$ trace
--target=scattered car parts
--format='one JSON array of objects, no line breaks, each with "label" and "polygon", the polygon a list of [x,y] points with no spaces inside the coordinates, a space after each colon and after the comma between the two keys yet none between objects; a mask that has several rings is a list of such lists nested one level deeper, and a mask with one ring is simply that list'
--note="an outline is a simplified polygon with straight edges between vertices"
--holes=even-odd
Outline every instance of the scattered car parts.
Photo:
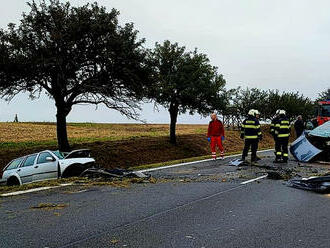
[{"label": "scattered car parts", "polygon": [[123,169],[112,169],[96,168],[92,167],[94,168],[89,168],[84,171],[80,174],[81,177],[96,178],[110,179],[115,178],[143,178],[147,179],[150,178],[150,175],[147,175],[141,172],[135,171],[131,171]]},{"label": "scattered car parts", "polygon": [[300,189],[311,191],[319,193],[329,193],[330,191],[330,176],[322,176],[320,177],[313,177],[301,179],[293,179],[288,182],[288,186],[289,186]]}]

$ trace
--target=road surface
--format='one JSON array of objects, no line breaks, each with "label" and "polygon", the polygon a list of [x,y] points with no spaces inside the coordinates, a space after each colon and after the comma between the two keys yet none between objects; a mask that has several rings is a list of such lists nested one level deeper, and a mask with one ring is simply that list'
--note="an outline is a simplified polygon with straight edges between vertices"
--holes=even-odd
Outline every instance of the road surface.
[{"label": "road surface", "polygon": [[[91,187],[73,186],[24,195],[0,199],[0,247],[80,247],[189,247],[231,248],[238,247],[265,247],[269,248],[300,247],[313,248],[330,247],[330,195],[322,195],[286,187],[285,182],[266,179],[262,179],[245,184],[240,184],[252,178],[262,176],[250,168],[237,172],[235,167],[228,166],[228,159],[222,161],[198,163],[151,172],[155,177],[162,178],[158,184],[135,184],[128,188],[117,188],[105,186]],[[31,208],[41,203],[64,204],[64,208],[47,210]],[[261,163],[269,164],[272,159],[266,156]]]}]

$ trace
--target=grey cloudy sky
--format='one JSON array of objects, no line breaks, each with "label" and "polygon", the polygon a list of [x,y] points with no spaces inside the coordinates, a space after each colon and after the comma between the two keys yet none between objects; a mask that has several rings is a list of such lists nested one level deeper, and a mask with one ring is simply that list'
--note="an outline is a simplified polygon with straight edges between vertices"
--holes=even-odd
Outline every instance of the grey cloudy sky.
[{"label": "grey cloudy sky", "polygon": [[[282,91],[298,91],[311,98],[315,98],[319,92],[330,86],[330,18],[329,12],[330,6],[330,0],[278,0],[274,1],[266,0],[116,0],[98,0],[99,4],[109,8],[113,7],[121,11],[120,22],[134,22],[136,27],[140,32],[140,36],[147,38],[147,47],[152,47],[155,42],[161,42],[166,39],[177,42],[191,49],[197,47],[199,51],[208,54],[213,64],[219,67],[219,72],[223,74],[227,82],[227,88],[240,86],[247,87],[258,87],[264,89],[278,89]],[[26,95],[20,95],[9,104],[0,101],[0,121],[11,121],[17,112],[21,121],[55,121],[55,110],[54,103],[45,96],[31,102]],[[94,106],[76,106],[68,117],[68,121],[81,122],[129,122],[126,118],[100,105],[96,111]],[[29,11],[24,0],[1,0],[2,6],[0,10],[0,27],[4,29],[9,22],[17,23],[23,11]],[[151,123],[167,123],[169,119],[167,111],[153,112],[153,105],[145,105],[141,117]],[[181,115],[178,123],[202,123],[207,121],[197,116]],[[89,2],[84,0],[72,0],[72,4],[79,5]]]}]

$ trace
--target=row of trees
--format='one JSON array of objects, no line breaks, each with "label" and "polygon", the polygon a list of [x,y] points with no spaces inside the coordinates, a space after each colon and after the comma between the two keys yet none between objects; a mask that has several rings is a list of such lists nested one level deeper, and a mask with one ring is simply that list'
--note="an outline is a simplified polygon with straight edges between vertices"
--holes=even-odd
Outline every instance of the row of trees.
[{"label": "row of trees", "polygon": [[70,150],[66,127],[66,119],[75,104],[103,104],[110,108],[118,111],[129,118],[138,119],[141,102],[152,101],[167,108],[171,117],[170,134],[172,143],[176,143],[175,128],[178,114],[187,112],[194,113],[206,114],[214,108],[213,103],[221,103],[219,95],[225,84],[225,80],[217,73],[217,68],[211,65],[206,55],[196,51],[190,52],[176,43],[172,44],[167,40],[162,44],[157,43],[154,49],[148,49],[144,47],[145,40],[137,38],[138,33],[131,22],[121,26],[118,21],[119,12],[115,9],[108,12],[96,3],[77,7],[71,6],[69,2],[62,3],[58,0],[43,1],[38,4],[33,1],[27,4],[32,8],[28,14],[24,13],[20,25],[9,24],[7,30],[0,30],[0,91],[3,98],[10,100],[20,92],[29,92],[31,98],[37,97],[44,91],[54,100],[57,110],[57,138],[60,151]]},{"label": "row of trees", "polygon": [[115,9],[108,11],[96,3],[75,7],[71,6],[69,2],[62,3],[58,0],[44,0],[37,4],[33,1],[29,3],[30,12],[24,15],[19,25],[9,24],[6,30],[0,29],[0,92],[3,99],[10,100],[21,92],[29,92],[31,98],[39,97],[42,92],[46,93],[56,104],[57,134],[58,144],[61,151],[70,150],[66,127],[66,119],[75,104],[103,104],[110,109],[116,110],[129,118],[138,119],[142,102],[153,102],[166,108],[170,116],[170,142],[176,144],[175,129],[178,115],[186,112],[206,115],[217,109],[230,124],[238,124],[250,108],[260,109],[265,119],[269,119],[278,108],[286,109],[292,118],[299,114],[309,115],[311,101],[297,93],[285,93],[281,94],[277,91],[264,91],[257,89],[240,89],[226,90],[224,77],[218,73],[218,68],[211,65],[207,56],[195,50],[189,51],[175,43],[168,41],[157,43],[153,49],[144,48],[145,40],[138,38],[138,32],[132,23],[120,25],[118,21],[119,12]]},{"label": "row of trees", "polygon": [[303,115],[305,119],[311,118],[314,114],[314,109],[315,105],[313,101],[297,92],[294,93],[290,92],[283,92],[281,93],[277,90],[261,90],[257,88],[246,89],[239,88],[233,89],[226,92],[226,105],[220,112],[224,119],[224,122],[228,125],[239,126],[247,112],[251,109],[258,109],[261,114],[261,118],[265,121],[272,119],[277,109],[283,109],[287,111],[287,116],[291,121],[299,115]]}]

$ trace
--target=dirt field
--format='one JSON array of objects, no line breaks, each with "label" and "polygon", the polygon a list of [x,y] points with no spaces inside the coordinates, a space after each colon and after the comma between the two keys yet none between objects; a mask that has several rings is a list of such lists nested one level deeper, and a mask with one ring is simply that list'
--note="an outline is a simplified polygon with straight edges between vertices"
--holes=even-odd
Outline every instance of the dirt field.
[{"label": "dirt field", "polygon": [[[71,145],[73,149],[84,148],[88,148],[92,150],[92,154],[95,158],[98,164],[107,168],[120,167],[127,168],[142,165],[201,156],[210,155],[210,149],[206,137],[207,125],[177,125],[178,145],[174,146],[169,143],[168,132],[168,125],[121,124],[68,124],[68,134]],[[56,126],[52,123],[0,123],[0,139],[1,143],[0,156],[0,167],[5,166],[11,159],[31,153],[40,151],[46,149],[57,149],[56,144]],[[242,150],[243,142],[239,137],[239,131],[226,131],[225,149],[227,153],[239,152]],[[271,137],[268,133],[267,127],[263,127],[264,138],[258,148],[263,149],[273,147],[273,142]]]}]

